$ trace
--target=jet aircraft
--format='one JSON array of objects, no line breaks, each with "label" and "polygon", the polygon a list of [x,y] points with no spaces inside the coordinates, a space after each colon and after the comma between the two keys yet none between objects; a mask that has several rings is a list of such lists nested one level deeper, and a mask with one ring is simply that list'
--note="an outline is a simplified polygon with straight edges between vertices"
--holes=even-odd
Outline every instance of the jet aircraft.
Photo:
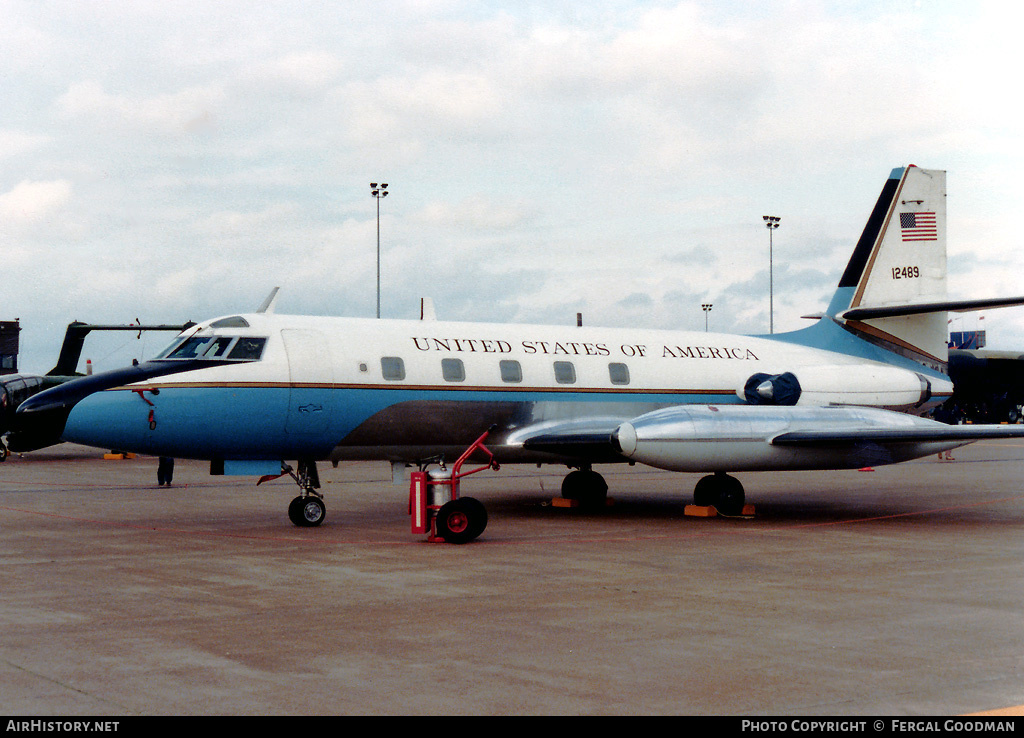
[{"label": "jet aircraft", "polygon": [[[212,473],[291,474],[302,490],[288,509],[295,525],[318,525],[326,517],[315,462],[378,458],[402,465],[456,458],[488,429],[487,446],[500,463],[559,464],[572,469],[562,484],[563,497],[600,502],[608,487],[594,465],[633,462],[670,470],[707,473],[694,488],[694,500],[733,514],[742,508],[745,493],[734,472],[857,468],[923,457],[980,439],[1024,435],[1024,426],[950,426],[921,416],[950,396],[953,388],[946,372],[946,312],[1024,304],[1024,297],[950,302],[946,294],[945,172],[909,166],[891,172],[827,308],[808,329],[765,336],[657,330],[275,315],[272,310],[214,318],[184,331],[158,357],[134,367],[78,379],[40,393],[19,406],[26,445],[64,441],[155,455],[210,460]],[[487,520],[482,504],[459,497],[443,506],[437,516],[439,536],[458,543],[478,536]]]}]

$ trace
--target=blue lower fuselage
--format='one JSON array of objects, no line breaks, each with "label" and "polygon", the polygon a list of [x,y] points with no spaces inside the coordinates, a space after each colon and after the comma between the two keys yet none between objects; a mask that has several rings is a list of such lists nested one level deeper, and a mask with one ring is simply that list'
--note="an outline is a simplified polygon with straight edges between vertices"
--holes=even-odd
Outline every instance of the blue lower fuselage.
[{"label": "blue lower fuselage", "polygon": [[458,453],[492,425],[499,425],[492,444],[506,461],[558,461],[548,453],[528,452],[514,438],[516,430],[592,418],[613,430],[615,424],[658,408],[681,403],[739,403],[735,394],[662,394],[555,392],[464,391],[321,387],[206,387],[162,388],[158,395],[121,390],[102,391],[84,398],[71,410],[63,435],[64,441],[154,455],[203,459],[387,458],[406,461],[438,454]]}]

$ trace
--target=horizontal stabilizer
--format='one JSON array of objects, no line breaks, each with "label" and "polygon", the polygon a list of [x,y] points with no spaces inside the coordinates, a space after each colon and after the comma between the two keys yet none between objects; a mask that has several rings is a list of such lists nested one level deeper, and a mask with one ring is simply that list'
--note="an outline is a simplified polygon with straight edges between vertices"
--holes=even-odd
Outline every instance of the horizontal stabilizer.
[{"label": "horizontal stabilizer", "polygon": [[1013,306],[1024,305],[1024,296],[1017,297],[956,301],[946,301],[873,307],[869,306],[853,308],[842,313],[838,317],[849,320],[860,320],[925,314],[943,312],[964,312]]}]

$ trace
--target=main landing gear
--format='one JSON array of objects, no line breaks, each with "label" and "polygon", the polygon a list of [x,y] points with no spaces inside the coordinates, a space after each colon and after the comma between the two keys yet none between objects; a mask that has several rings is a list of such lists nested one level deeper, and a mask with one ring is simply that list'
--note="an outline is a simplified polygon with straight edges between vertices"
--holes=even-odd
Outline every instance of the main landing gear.
[{"label": "main landing gear", "polygon": [[728,516],[738,516],[743,513],[745,497],[744,490],[740,482],[736,479],[723,472],[715,472],[714,474],[706,476],[699,480],[694,489],[694,504],[698,506],[710,506],[715,508],[720,514]]},{"label": "main landing gear", "polygon": [[602,475],[595,471],[589,466],[582,466],[568,473],[561,484],[561,496],[566,499],[577,501],[582,507],[599,507],[604,505],[607,499],[608,486]]}]

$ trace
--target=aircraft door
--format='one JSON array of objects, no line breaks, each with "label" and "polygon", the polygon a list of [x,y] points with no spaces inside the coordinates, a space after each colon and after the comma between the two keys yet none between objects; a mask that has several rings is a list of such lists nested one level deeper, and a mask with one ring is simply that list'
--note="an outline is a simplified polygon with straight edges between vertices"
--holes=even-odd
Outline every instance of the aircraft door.
[{"label": "aircraft door", "polygon": [[324,335],[318,331],[306,329],[283,329],[281,333],[287,356],[289,368],[289,408],[285,428],[287,433],[294,436],[316,436],[326,431],[330,417],[333,377],[331,357]]}]

